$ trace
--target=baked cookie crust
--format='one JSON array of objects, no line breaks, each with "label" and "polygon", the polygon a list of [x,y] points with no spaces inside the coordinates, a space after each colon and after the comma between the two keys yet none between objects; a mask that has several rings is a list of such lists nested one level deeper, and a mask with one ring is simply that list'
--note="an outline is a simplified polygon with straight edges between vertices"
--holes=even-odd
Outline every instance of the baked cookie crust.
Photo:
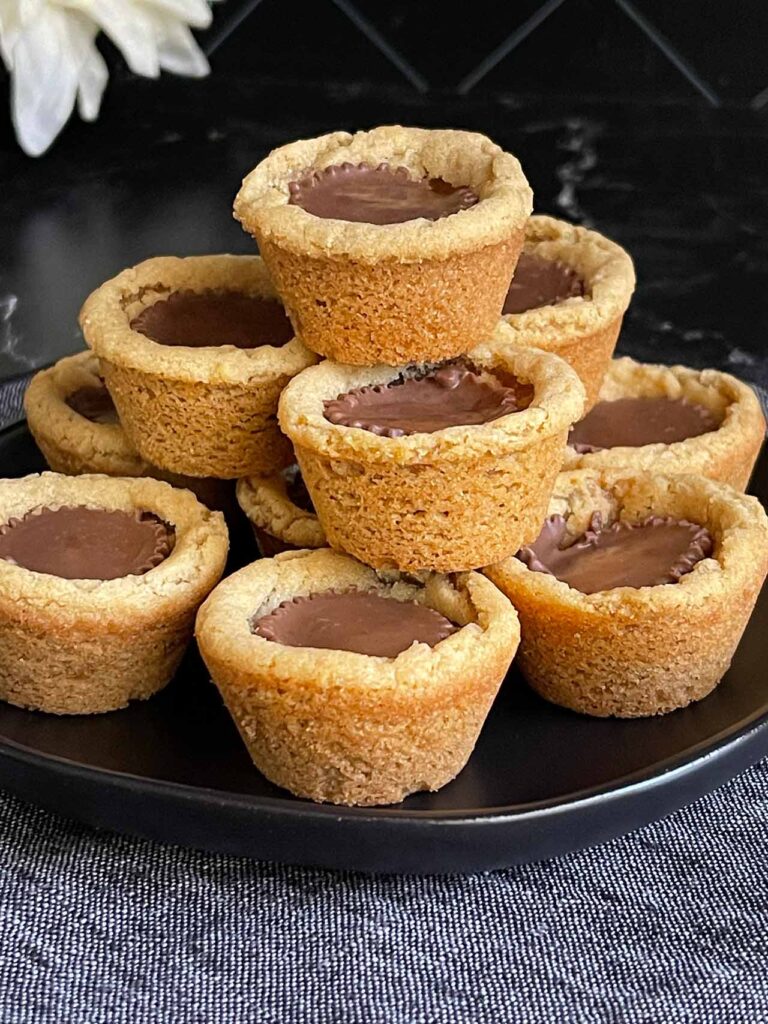
[{"label": "baked cookie crust", "polygon": [[603,377],[610,363],[624,316],[635,288],[635,275],[632,260],[623,248],[597,232],[547,216],[535,215],[528,220],[525,231],[524,251],[534,253],[542,258],[561,262],[575,271],[584,283],[585,295],[566,299],[560,303],[503,317],[515,333],[520,344],[549,351],[566,360],[580,376],[587,393],[587,409],[596,403]]},{"label": "baked cookie crust", "polygon": [[710,369],[698,370],[685,367],[641,363],[626,356],[612,360],[603,382],[599,397],[606,401],[637,397],[683,399],[701,405],[722,420],[717,430],[670,444],[659,443],[637,447],[618,447],[580,454],[568,446],[564,465],[566,469],[617,470],[623,466],[627,472],[689,473],[700,474],[742,490],[746,488],[765,436],[766,424],[759,400],[751,387],[729,374]]},{"label": "baked cookie crust", "polygon": [[199,348],[161,345],[131,328],[131,321],[146,307],[176,291],[228,290],[266,298],[279,298],[260,257],[221,255],[194,257],[157,257],[122,272],[93,292],[84,305],[79,319],[87,343],[99,358],[104,376],[129,439],[145,460],[167,471],[193,476],[231,479],[250,474],[268,473],[291,461],[290,445],[277,429],[276,408],[280,391],[293,376],[317,360],[296,337],[284,345],[243,349],[228,345]]},{"label": "baked cookie crust", "polygon": [[146,473],[146,464],[129,441],[120,423],[101,423],[88,420],[66,404],[66,399],[81,388],[101,386],[102,380],[98,358],[88,350],[61,359],[52,366],[34,375],[24,396],[24,407],[30,431],[52,470],[69,475],[93,473],[115,476],[139,476]]},{"label": "baked cookie crust", "polygon": [[16,705],[57,714],[101,713],[123,707],[131,700],[148,698],[168,683],[191,639],[195,610],[223,574],[228,546],[227,532],[221,513],[209,511],[190,493],[152,479],[97,476],[66,476],[48,472],[19,479],[0,481],[0,524],[38,508],[74,505],[125,511],[151,511],[175,529],[174,547],[166,559],[143,575],[107,580],[71,580],[31,571],[0,558],[0,698]]},{"label": "baked cookie crust", "polygon": [[[464,767],[519,641],[516,611],[504,596],[479,573],[460,574],[456,579],[430,574],[421,583],[396,573],[380,574],[347,557],[325,549],[286,553],[252,564],[224,580],[200,609],[195,629],[201,653],[258,769],[273,782],[304,798],[348,805],[392,804],[418,790],[439,790]],[[392,659],[348,652],[284,646],[251,633],[251,622],[291,598],[328,590],[365,589],[400,600],[416,600],[434,608],[463,627],[433,648],[419,643]]]},{"label": "baked cookie crust", "polygon": [[359,387],[387,383],[400,377],[403,368],[382,367],[359,369],[325,362],[300,374],[284,391],[279,408],[280,426],[292,440],[301,471],[329,544],[374,567],[448,572],[473,569],[507,556],[537,535],[557,472],[561,467],[568,427],[583,410],[584,390],[577,376],[563,361],[547,353],[519,348],[506,325],[498,323],[491,339],[468,353],[469,362],[481,368],[509,373],[534,385],[535,392],[530,407],[479,426],[463,426],[393,438],[331,423],[323,416],[324,402]]},{"label": "baked cookie crust", "polygon": [[[311,350],[340,362],[357,365],[400,364],[415,360],[435,360],[457,355],[479,343],[494,327],[522,245],[525,224],[532,208],[532,193],[517,159],[478,133],[388,126],[354,134],[336,132],[314,139],[298,141],[275,150],[246,177],[234,203],[235,216],[257,241],[297,333]],[[476,206],[436,221],[418,219],[388,226],[319,218],[290,203],[289,185],[307,172],[345,163],[378,165],[384,162],[407,169],[415,178],[439,177],[453,185],[469,185],[480,198]]]},{"label": "baked cookie crust", "polygon": [[286,474],[290,469],[265,477],[246,477],[238,481],[236,492],[238,504],[253,528],[261,554],[265,557],[270,557],[283,551],[294,549],[317,549],[328,545],[317,515],[296,505],[288,493]]},{"label": "baked cookie crust", "polygon": [[66,399],[80,388],[98,386],[102,381],[99,360],[92,352],[86,351],[60,360],[51,367],[36,374],[32,379],[26,392],[24,402],[28,425],[51,470],[69,475],[102,474],[113,476],[147,476],[166,481],[173,486],[188,489],[209,508],[231,514],[235,509],[234,484],[230,481],[172,473],[146,462],[131,445],[120,423],[104,423],[92,422],[68,406]]},{"label": "baked cookie crust", "polygon": [[686,520],[707,527],[714,540],[714,553],[676,583],[635,589],[624,587],[587,595],[546,573],[533,571],[514,556],[484,571],[512,601],[520,615],[522,639],[518,660],[527,681],[542,697],[565,707],[593,716],[639,717],[663,714],[707,696],[726,673],[768,570],[768,519],[758,500],[702,476],[637,474],[605,469],[600,471],[578,470],[559,474],[547,514],[565,516],[571,537],[584,532],[594,511],[601,512],[604,521],[640,521],[653,514]]}]

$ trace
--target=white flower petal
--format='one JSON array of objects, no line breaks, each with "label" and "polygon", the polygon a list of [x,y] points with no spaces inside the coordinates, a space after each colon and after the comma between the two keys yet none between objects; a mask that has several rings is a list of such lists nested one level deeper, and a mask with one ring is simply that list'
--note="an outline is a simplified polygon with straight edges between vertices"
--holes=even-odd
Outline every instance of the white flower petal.
[{"label": "white flower petal", "polygon": [[68,119],[74,106],[77,88],[78,60],[66,46],[68,39],[65,22],[68,15],[58,8],[48,7],[44,13],[20,32],[13,49],[12,94],[12,115],[17,137],[22,148],[28,155],[37,156],[47,149]]},{"label": "white flower petal", "polygon": [[94,20],[118,48],[129,67],[135,74],[153,78],[159,76],[160,66],[157,50],[158,37],[154,24],[154,19],[142,4],[126,0],[76,0],[78,8]]},{"label": "white flower petal", "polygon": [[165,20],[163,32],[158,44],[158,54],[161,67],[165,70],[180,75],[191,77],[204,77],[211,71],[208,62],[190,31],[184,24],[170,20]]},{"label": "white flower petal", "polygon": [[88,121],[94,121],[98,115],[102,95],[108,79],[108,68],[102,56],[94,46],[80,70],[78,85],[78,110],[82,119]]},{"label": "white flower petal", "polygon": [[99,28],[116,44],[133,73],[156,78],[162,70],[199,78],[209,73],[209,65],[189,28],[208,28],[212,15],[206,0],[0,0],[0,55],[11,73],[13,122],[22,148],[32,156],[44,152],[69,118],[76,100],[82,117],[88,121],[96,118],[109,72],[93,41]]},{"label": "white flower petal", "polygon": [[157,8],[161,13],[165,13],[194,28],[206,28],[210,26],[212,19],[212,13],[206,0],[136,0],[136,3],[152,8]]},{"label": "white flower petal", "polygon": [[15,45],[23,28],[33,22],[43,11],[46,0],[0,0],[0,51],[9,70],[12,68],[13,59],[12,54]]}]

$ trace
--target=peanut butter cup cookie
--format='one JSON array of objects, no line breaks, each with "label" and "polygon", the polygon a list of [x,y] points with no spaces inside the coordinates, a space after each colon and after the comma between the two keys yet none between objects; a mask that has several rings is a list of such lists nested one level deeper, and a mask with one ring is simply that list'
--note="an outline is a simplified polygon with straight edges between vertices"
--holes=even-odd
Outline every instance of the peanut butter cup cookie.
[{"label": "peanut butter cup cookie", "polygon": [[190,640],[196,608],[221,577],[227,553],[227,531],[220,513],[209,511],[190,494],[155,480],[84,476],[72,477],[46,473],[15,480],[0,480],[0,698],[20,706],[60,714],[99,713],[123,707],[131,700],[149,697],[168,683]]},{"label": "peanut butter cup cookie", "polygon": [[241,479],[236,486],[237,501],[251,525],[260,552],[263,557],[271,557],[283,551],[295,549],[315,549],[328,545],[298,466],[295,464],[269,477],[249,477]]},{"label": "peanut butter cup cookie", "polygon": [[522,637],[518,663],[531,686],[548,701],[594,716],[639,717],[666,713],[707,696],[725,674],[754,606],[768,568],[768,520],[759,502],[723,484],[695,475],[627,475],[620,472],[579,470],[560,474],[540,536],[515,556],[485,570],[519,610]]},{"label": "peanut butter cup cookie", "polygon": [[235,216],[256,239],[299,337],[314,351],[338,361],[353,365],[401,364],[414,360],[436,360],[460,354],[486,338],[496,323],[521,246],[533,196],[518,161],[480,134],[458,131],[439,131],[391,126],[351,135],[343,131],[277,148],[248,175],[235,201]]},{"label": "peanut butter cup cookie", "polygon": [[144,475],[146,464],[131,444],[120,424],[116,409],[102,378],[98,358],[88,350],[62,359],[52,366],[34,375],[25,394],[24,403],[29,429],[52,470],[71,475],[86,473],[101,473],[113,476],[137,476]]},{"label": "peanut butter cup cookie", "polygon": [[70,475],[95,473],[113,476],[150,476],[190,490],[210,508],[230,512],[234,505],[234,484],[230,481],[186,476],[159,469],[141,458],[129,441],[120,423],[116,409],[102,377],[98,359],[92,352],[86,351],[60,360],[51,367],[34,375],[26,392],[24,402],[28,425],[51,470]]},{"label": "peanut butter cup cookie", "polygon": [[507,599],[481,574],[470,573],[451,578],[430,574],[420,583],[396,573],[379,574],[350,558],[326,550],[289,552],[254,563],[229,577],[213,593],[198,613],[196,632],[201,653],[258,769],[270,780],[301,797],[340,804],[367,805],[396,803],[414,791],[440,789],[464,767],[519,641],[517,614]]},{"label": "peanut butter cup cookie", "polygon": [[101,361],[102,372],[128,438],[145,460],[167,471],[193,476],[231,479],[254,473],[270,473],[291,461],[290,445],[276,426],[277,397],[288,380],[317,359],[295,337],[260,258],[223,255],[185,258],[165,257],[148,260],[110,280],[89,297],[80,315],[85,339]]},{"label": "peanut butter cup cookie", "polygon": [[697,370],[679,366],[644,364],[625,357],[612,360],[601,389],[599,401],[570,433],[566,468],[613,469],[625,468],[628,472],[697,473],[745,490],[765,436],[765,421],[758,398],[750,387],[729,374],[713,370]]},{"label": "peanut butter cup cookie", "polygon": [[583,388],[575,373],[558,357],[516,346],[506,325],[499,323],[492,339],[460,359],[442,364],[356,369],[326,362],[301,374],[287,387],[280,401],[280,424],[293,442],[301,471],[329,544],[377,568],[392,567],[403,570],[433,569],[445,572],[476,568],[512,553],[535,536],[543,519],[554,479],[561,465],[568,428],[583,408]]},{"label": "peanut butter cup cookie", "polygon": [[525,243],[507,293],[503,309],[504,319],[516,333],[520,344],[540,348],[561,356],[576,370],[586,388],[588,408],[596,402],[602,379],[608,367],[635,284],[633,264],[628,254],[618,245],[596,232],[545,216],[530,217],[526,228]]}]

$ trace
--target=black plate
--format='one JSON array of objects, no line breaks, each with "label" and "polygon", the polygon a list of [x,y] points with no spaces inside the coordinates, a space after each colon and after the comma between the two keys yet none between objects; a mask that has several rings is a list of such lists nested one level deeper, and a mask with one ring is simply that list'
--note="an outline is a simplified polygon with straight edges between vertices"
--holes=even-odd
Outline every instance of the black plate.
[{"label": "black plate", "polygon": [[[611,838],[659,817],[705,793],[768,752],[768,689],[765,684],[768,655],[768,589],[764,591],[726,679],[707,700],[662,718],[630,721],[588,719],[550,705],[535,696],[512,670],[492,710],[470,762],[458,778],[436,794],[417,794],[394,808],[352,809],[316,805],[293,798],[264,779],[254,768],[195,651],[190,651],[171,686],[151,700],[103,716],[57,717],[22,710],[0,703],[0,785],[24,797],[88,823],[170,842],[260,858],[368,871],[432,872],[481,870],[550,857]],[[4,476],[19,476],[45,467],[24,425],[0,433],[0,465]],[[764,501],[768,494],[768,458],[763,453],[752,486]],[[242,548],[235,554],[245,561],[253,554]]]}]

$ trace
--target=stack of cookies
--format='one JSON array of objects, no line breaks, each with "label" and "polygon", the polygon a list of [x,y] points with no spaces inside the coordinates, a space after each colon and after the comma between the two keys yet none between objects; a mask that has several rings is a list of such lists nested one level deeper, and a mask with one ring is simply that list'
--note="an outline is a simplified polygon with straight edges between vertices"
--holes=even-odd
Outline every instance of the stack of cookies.
[{"label": "stack of cookies", "polygon": [[[532,213],[532,193],[517,159],[477,133],[386,127],[353,135],[341,132],[281,147],[248,174],[235,200],[235,215],[257,241],[261,255],[151,259],[107,282],[86,301],[80,321],[90,350],[39,374],[26,396],[29,424],[54,473],[1,485],[0,572],[26,601],[3,640],[13,610],[0,602],[0,697],[50,711],[103,710],[155,691],[170,676],[189,633],[190,617],[223,572],[223,509],[233,517],[232,488],[263,555],[216,586],[196,616],[200,652],[259,770],[303,798],[349,804],[383,804],[444,785],[463,768],[514,655],[532,687],[552,702],[592,715],[640,716],[664,713],[707,695],[726,671],[768,569],[768,523],[759,502],[742,494],[763,439],[763,418],[752,390],[726,374],[611,359],[635,283],[631,259],[620,247],[597,233]],[[177,643],[143,685],[115,661],[121,642],[99,634],[99,610],[119,592],[162,596],[165,575],[178,581]],[[39,602],[68,600],[74,592],[94,645],[89,662],[70,653],[57,676],[43,667],[55,654],[56,623],[36,619]],[[142,554],[105,572],[90,557],[113,542]],[[40,542],[66,548],[68,577],[32,550]],[[119,509],[153,534],[130,541],[127,523],[101,521]],[[196,569],[190,573],[188,526],[196,516]],[[108,697],[99,690],[105,664],[114,684]],[[162,642],[148,633],[142,657]],[[8,666],[15,651],[28,668]]]}]

